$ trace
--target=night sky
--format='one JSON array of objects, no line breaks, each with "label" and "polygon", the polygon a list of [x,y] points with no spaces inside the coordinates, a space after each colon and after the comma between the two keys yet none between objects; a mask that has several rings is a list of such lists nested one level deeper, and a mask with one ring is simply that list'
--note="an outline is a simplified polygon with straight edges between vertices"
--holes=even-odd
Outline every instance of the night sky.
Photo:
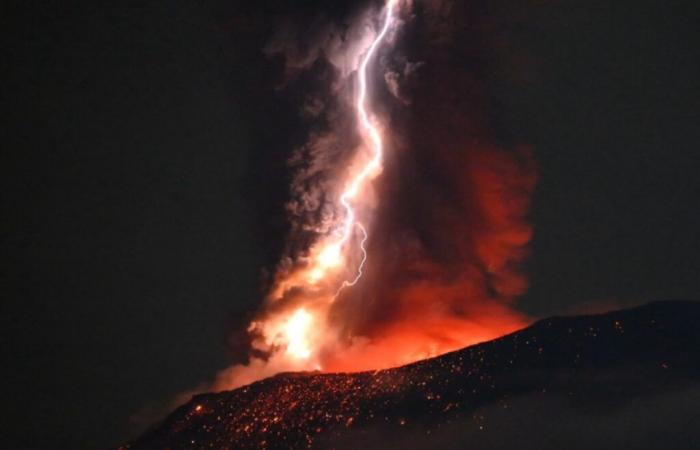
[{"label": "night sky", "polygon": [[[22,443],[7,448],[102,448],[116,445],[143,429],[144,421],[176,395],[205,381],[243,352],[236,336],[262,297],[263,283],[279,257],[287,230],[283,207],[288,195],[289,175],[285,160],[306,135],[298,113],[299,93],[274,89],[280,82],[280,62],[267,60],[260,50],[270,32],[268,18],[295,9],[312,16],[331,2],[196,2],[104,3],[50,2],[3,7],[0,20],[9,37],[4,38],[1,97],[5,111],[2,129],[2,281],[2,352],[10,358],[4,365],[3,438]],[[532,317],[610,309],[660,299],[700,298],[700,177],[697,81],[700,77],[692,2],[631,1],[605,2],[573,0],[519,2],[500,0],[472,3],[482,16],[496,18],[493,32],[482,37],[488,57],[490,114],[501,141],[531,145],[540,171],[530,216],[535,232],[527,267],[531,287],[515,306]],[[330,17],[355,8],[351,2],[334,3]]]}]

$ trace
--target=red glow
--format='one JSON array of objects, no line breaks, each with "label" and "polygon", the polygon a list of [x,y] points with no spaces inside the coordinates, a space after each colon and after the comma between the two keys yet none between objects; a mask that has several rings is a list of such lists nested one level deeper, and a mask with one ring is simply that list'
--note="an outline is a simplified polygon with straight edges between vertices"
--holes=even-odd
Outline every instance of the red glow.
[{"label": "red glow", "polygon": [[[356,371],[394,367],[489,340],[524,327],[529,320],[508,305],[526,290],[527,282],[520,268],[533,232],[526,219],[536,175],[530,155],[525,150],[515,154],[484,144],[457,149],[452,141],[431,143],[430,161],[451,185],[451,203],[429,202],[425,206],[432,241],[439,242],[449,256],[433,254],[418,243],[413,249],[410,240],[391,250],[372,227],[378,215],[375,208],[394,208],[388,196],[376,201],[381,191],[372,183],[382,173],[385,157],[394,151],[391,138],[401,130],[391,130],[385,120],[371,109],[375,87],[369,83],[380,77],[368,76],[377,67],[377,52],[390,50],[391,31],[398,26],[399,0],[389,0],[374,21],[381,26],[366,29],[364,50],[355,70],[356,93],[351,105],[358,129],[361,143],[340,177],[331,181],[337,194],[333,223],[297,259],[281,264],[265,306],[250,328],[254,349],[266,355],[221,373],[214,389],[228,389],[286,370]],[[448,129],[455,124],[437,124],[434,129]],[[402,256],[392,258],[392,250]]]},{"label": "red glow", "polygon": [[[368,71],[379,47],[384,44],[388,33],[395,21],[395,10],[398,0],[388,0],[383,13],[382,26],[365,51],[357,70],[358,90],[354,106],[360,133],[365,144],[358,154],[358,164],[349,167],[347,179],[339,181],[345,186],[337,201],[344,215],[342,222],[323,239],[313,244],[308,263],[299,270],[289,273],[282,273],[271,297],[278,300],[292,290],[302,290],[308,294],[300,300],[301,306],[284,310],[279,315],[253,323],[253,329],[263,335],[262,347],[274,346],[286,348],[286,354],[296,360],[307,360],[310,367],[324,367],[320,355],[322,348],[332,336],[332,330],[323,330],[330,327],[325,317],[331,305],[342,290],[354,286],[362,276],[367,257],[366,244],[369,235],[366,225],[360,222],[358,209],[362,209],[366,200],[368,182],[378,176],[381,171],[384,148],[384,143],[379,124],[369,111],[368,100]],[[358,251],[361,255],[354,274],[344,279],[353,253]],[[356,230],[360,232],[360,239],[353,239]]]}]

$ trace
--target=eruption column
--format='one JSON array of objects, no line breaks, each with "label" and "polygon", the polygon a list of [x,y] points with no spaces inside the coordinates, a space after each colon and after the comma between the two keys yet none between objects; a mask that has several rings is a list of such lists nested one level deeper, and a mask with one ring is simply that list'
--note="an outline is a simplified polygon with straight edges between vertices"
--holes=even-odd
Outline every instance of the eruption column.
[{"label": "eruption column", "polygon": [[389,0],[387,4],[384,22],[380,32],[369,47],[360,65],[358,72],[359,90],[355,107],[362,134],[373,151],[373,157],[351,181],[340,197],[340,202],[344,208],[346,213],[341,240],[335,245],[338,249],[347,242],[352,234],[352,229],[356,224],[363,236],[360,246],[362,258],[357,270],[357,275],[352,281],[344,280],[337,292],[335,298],[342,289],[355,284],[360,279],[367,256],[365,245],[368,236],[365,228],[356,218],[356,214],[352,205],[352,201],[366,180],[380,170],[383,156],[383,142],[378,128],[370,119],[367,109],[367,71],[369,63],[375,54],[377,49],[385,38],[388,31],[394,21],[394,8],[398,0]]},{"label": "eruption column", "polygon": [[[299,238],[279,266],[265,305],[248,329],[254,353],[249,364],[236,366],[221,373],[219,385],[228,389],[283,371],[311,370],[352,371],[385,368],[405,364],[503,335],[524,325],[527,320],[504,304],[525,290],[526,282],[518,266],[532,231],[525,218],[536,177],[527,154],[501,151],[486,140],[483,147],[475,146],[470,133],[458,132],[454,142],[443,140],[447,148],[435,152],[435,158],[444,158],[435,166],[450,182],[443,186],[455,189],[455,200],[436,206],[426,201],[426,212],[437,216],[440,220],[410,228],[411,224],[383,223],[418,233],[420,247],[391,255],[393,263],[373,295],[387,304],[354,314],[358,302],[334,303],[343,289],[356,285],[367,272],[369,228],[373,207],[369,184],[382,172],[386,127],[372,109],[372,81],[379,78],[376,60],[381,46],[387,45],[390,30],[397,27],[400,0],[388,0],[375,17],[362,16],[362,22],[349,25],[347,36],[360,36],[357,42],[334,43],[328,63],[342,62],[336,78],[343,83],[353,80],[356,88],[351,102],[345,102],[345,90],[333,85],[333,92],[343,97],[330,104],[343,113],[328,116],[334,119],[355,116],[342,124],[333,119],[328,130],[310,136],[306,145],[297,154],[309,160],[291,186],[298,197],[290,206],[301,232],[290,237]],[[463,124],[466,130],[479,130],[479,115],[441,107],[449,115],[429,123],[417,138],[416,152],[434,151],[423,140],[452,130],[450,124]],[[458,96],[474,97],[474,83],[479,84],[468,69],[461,69],[449,76],[446,84],[434,86],[436,105]],[[356,154],[349,156],[347,165],[334,170],[328,163],[336,154],[345,157],[347,129],[355,126],[360,139]],[[448,261],[432,257],[432,248],[439,249],[446,244],[455,248]],[[403,260],[414,266],[407,274],[400,274]],[[335,199],[332,205],[326,203],[329,188]],[[401,314],[386,314],[387,308],[399,310]],[[378,242],[377,252],[387,247]],[[444,43],[435,43],[441,53]]]},{"label": "eruption column", "polygon": [[[307,269],[305,283],[314,286],[326,277],[330,271],[335,271],[346,259],[349,243],[356,227],[362,236],[359,244],[361,256],[355,275],[352,279],[343,280],[334,294],[329,294],[327,298],[329,302],[333,302],[344,288],[355,285],[362,276],[367,254],[365,245],[368,238],[367,227],[357,219],[356,204],[367,181],[378,175],[382,168],[383,148],[382,136],[368,109],[367,74],[370,63],[387,35],[389,30],[395,21],[395,8],[400,0],[388,0],[381,29],[369,46],[361,60],[358,70],[358,91],[354,106],[360,133],[366,146],[371,151],[371,158],[360,167],[359,171],[351,173],[339,201],[345,213],[342,224],[336,231],[333,240],[319,246],[312,260],[313,264]],[[309,360],[317,348],[317,339],[312,338],[312,334],[318,334],[318,328],[322,326],[318,320],[323,308],[301,306],[284,319],[281,330],[271,333],[280,336],[287,350],[287,354],[295,360]]]}]

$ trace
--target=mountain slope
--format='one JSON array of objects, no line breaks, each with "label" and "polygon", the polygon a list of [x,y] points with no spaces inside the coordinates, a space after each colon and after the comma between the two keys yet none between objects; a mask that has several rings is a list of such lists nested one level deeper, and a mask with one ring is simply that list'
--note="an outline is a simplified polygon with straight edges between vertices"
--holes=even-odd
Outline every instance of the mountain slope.
[{"label": "mountain slope", "polygon": [[[544,319],[523,330],[501,338],[399,368],[350,374],[285,373],[229,392],[199,395],[170,415],[161,425],[123,449],[238,448],[463,448],[480,448],[520,448],[577,448],[578,443],[588,448],[611,442],[602,436],[599,445],[577,436],[579,424],[587,423],[584,433],[618,424],[606,433],[630,426],[629,432],[650,434],[658,423],[662,434],[672,432],[683,441],[674,446],[681,449],[686,439],[691,446],[700,422],[691,416],[686,421],[657,416],[667,406],[674,412],[677,404],[691,412],[700,408],[700,302],[670,301],[599,315]],[[655,448],[659,436],[642,436],[639,448]],[[527,442],[531,430],[554,441]],[[546,425],[531,419],[549,416]],[[622,432],[620,445],[630,443]],[[675,394],[679,399],[668,401]]]}]

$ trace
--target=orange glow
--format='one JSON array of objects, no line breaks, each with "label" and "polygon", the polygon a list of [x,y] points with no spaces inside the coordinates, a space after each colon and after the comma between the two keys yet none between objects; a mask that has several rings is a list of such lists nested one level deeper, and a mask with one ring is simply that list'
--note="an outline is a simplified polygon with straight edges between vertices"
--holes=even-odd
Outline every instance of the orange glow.
[{"label": "orange glow", "polygon": [[[359,42],[366,45],[354,64],[355,95],[346,106],[354,115],[360,141],[346,166],[335,172],[324,191],[332,200],[322,204],[332,210],[318,228],[311,220],[312,238],[303,242],[303,249],[280,263],[263,309],[249,328],[253,349],[262,356],[254,357],[244,366],[235,366],[221,373],[213,389],[229,389],[279,372],[297,370],[354,371],[394,367],[441,354],[498,337],[527,325],[529,319],[511,309],[510,302],[525,291],[527,282],[519,267],[532,233],[526,217],[536,177],[527,155],[516,156],[494,147],[477,147],[467,132],[468,144],[447,137],[443,143],[433,141],[461,128],[448,121],[427,121],[431,169],[450,182],[450,204],[431,198],[420,205],[428,220],[418,237],[382,242],[394,232],[376,206],[378,196],[392,213],[396,207],[380,183],[373,183],[385,168],[385,149],[400,156],[401,144],[385,120],[372,109],[373,80],[381,79],[374,71],[379,49],[390,44],[392,31],[402,22],[397,19],[400,0],[388,0],[381,14],[370,23],[380,22],[378,28],[367,25]],[[435,245],[444,255],[422,247],[421,237]],[[385,179],[391,178],[393,165],[386,165]],[[436,92],[451,86],[435,86]],[[412,136],[405,129],[400,137]]]},{"label": "orange glow", "polygon": [[304,360],[309,358],[311,354],[311,344],[309,334],[310,327],[313,323],[311,315],[305,309],[301,308],[294,312],[284,326],[284,337],[287,344],[287,354],[296,359],[300,359]]},{"label": "orange glow", "polygon": [[[338,208],[343,212],[343,218],[324,239],[312,245],[307,266],[281,274],[270,296],[273,301],[282,298],[290,292],[302,290],[309,295],[300,302],[308,306],[281,311],[280,315],[254,324],[250,327],[263,335],[262,347],[285,347],[287,356],[297,361],[305,360],[317,367],[313,357],[332,333],[322,331],[323,324],[313,318],[327,314],[331,305],[342,290],[355,285],[362,276],[367,257],[366,243],[368,238],[367,226],[359,221],[357,208],[363,207],[364,193],[369,182],[381,173],[384,145],[378,123],[370,114],[368,102],[368,71],[378,49],[384,42],[395,19],[394,14],[398,0],[389,0],[386,6],[382,26],[365,51],[357,70],[358,89],[354,107],[360,132],[364,145],[357,154],[355,163],[348,167],[347,179],[339,182],[345,186],[338,198]],[[314,329],[311,336],[312,324]]]},{"label": "orange glow", "polygon": [[345,216],[342,226],[337,232],[338,238],[322,247],[318,253],[312,266],[309,270],[309,281],[314,283],[324,277],[329,270],[340,266],[345,259],[342,254],[343,250],[348,251],[347,246],[355,228],[359,229],[363,237],[359,246],[362,257],[355,276],[352,280],[343,280],[338,290],[354,285],[362,275],[362,271],[367,255],[364,245],[368,237],[366,227],[357,220],[357,213],[354,206],[357,197],[368,180],[377,176],[381,171],[384,147],[383,141],[379,128],[370,117],[368,110],[367,77],[368,67],[378,48],[384,40],[394,20],[394,9],[398,0],[389,0],[387,4],[383,26],[367,50],[358,69],[358,93],[355,104],[356,114],[360,127],[360,132],[371,151],[372,155],[364,164],[358,172],[350,177],[345,189],[339,197],[339,202],[342,206]]},{"label": "orange glow", "polygon": [[319,264],[323,267],[329,268],[336,267],[342,263],[342,259],[340,247],[339,245],[329,245],[319,254],[318,259]]}]

